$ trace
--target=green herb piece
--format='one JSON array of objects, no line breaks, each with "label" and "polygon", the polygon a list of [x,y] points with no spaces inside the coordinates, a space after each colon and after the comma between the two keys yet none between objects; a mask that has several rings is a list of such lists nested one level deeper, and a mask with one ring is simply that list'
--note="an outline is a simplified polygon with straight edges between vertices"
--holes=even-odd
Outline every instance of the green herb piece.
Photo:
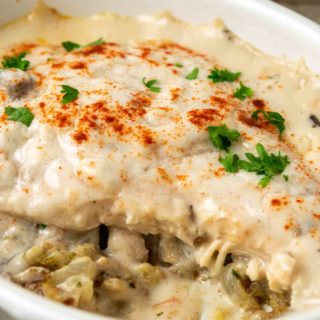
[{"label": "green herb piece", "polygon": [[20,69],[24,71],[26,71],[30,65],[30,63],[28,60],[24,60],[25,56],[26,56],[27,52],[23,52],[16,56],[8,56],[3,58],[2,64],[3,68],[13,68]]},{"label": "green herb piece", "polygon": [[239,139],[240,135],[240,133],[236,130],[230,129],[225,125],[221,125],[223,126],[209,126],[208,129],[209,137],[213,145],[218,149],[228,151],[228,149],[231,145],[233,141],[237,141]]},{"label": "green herb piece", "polygon": [[241,75],[241,72],[237,72],[235,73],[231,72],[227,69],[219,69],[215,67],[211,70],[210,76],[209,74],[208,79],[213,80],[211,81],[215,83],[224,82],[233,82],[238,79]]},{"label": "green herb piece", "polygon": [[258,120],[258,115],[261,113],[266,120],[270,123],[278,128],[280,135],[281,137],[285,129],[285,125],[284,124],[285,120],[282,116],[282,115],[276,112],[267,112],[263,110],[257,110],[252,113],[252,118],[255,118],[253,119]]},{"label": "green herb piece", "polygon": [[61,100],[62,105],[66,105],[66,104],[71,102],[78,98],[79,92],[78,90],[70,86],[66,85],[62,85],[62,90],[59,92],[64,93],[62,101]]},{"label": "green herb piece", "polygon": [[62,42],[62,45],[66,51],[70,52],[76,49],[82,48],[80,47],[82,46],[77,43],[69,41],[64,41],[66,42]]},{"label": "green herb piece", "polygon": [[155,84],[159,81],[155,79],[152,79],[148,81],[147,81],[145,77],[144,77],[142,81],[145,86],[151,91],[157,93],[158,93],[162,90],[160,88],[155,86]]},{"label": "green herb piece", "polygon": [[40,230],[42,230],[46,229],[47,225],[43,224],[40,224],[39,227]]},{"label": "green herb piece", "polygon": [[240,280],[241,278],[240,274],[236,271],[237,270],[232,269],[232,274],[236,279]]},{"label": "green herb piece", "polygon": [[239,170],[239,156],[235,154],[228,154],[223,158],[224,157],[219,157],[219,162],[223,165],[226,172],[233,173],[237,173]]},{"label": "green herb piece", "polygon": [[287,156],[282,156],[279,151],[278,155],[272,154],[268,154],[263,145],[261,144],[256,144],[256,150],[259,156],[256,156],[251,153],[246,153],[245,156],[250,161],[243,160],[239,160],[238,164],[239,168],[248,172],[254,172],[258,175],[264,175],[264,177],[260,180],[259,185],[264,188],[268,185],[270,181],[274,176],[282,174],[285,169],[290,162]]},{"label": "green herb piece", "polygon": [[8,107],[5,108],[5,113],[8,117],[8,119],[14,121],[22,123],[28,127],[29,127],[32,122],[34,118],[34,116],[31,111],[27,108],[26,107],[16,108],[8,106]]},{"label": "green herb piece", "polygon": [[69,52],[74,50],[77,49],[84,47],[96,46],[101,45],[107,43],[101,38],[98,39],[83,46],[77,43],[70,41],[68,41],[62,42],[62,46],[63,46],[65,50]]},{"label": "green herb piece", "polygon": [[283,175],[284,180],[287,182],[289,181],[289,176],[287,175]]},{"label": "green herb piece", "polygon": [[183,64],[179,63],[176,63],[175,66],[179,68],[183,68],[184,67]]},{"label": "green herb piece", "polygon": [[85,45],[84,46],[84,47],[95,46],[101,45],[107,43],[102,39],[104,38],[100,38],[96,40]]},{"label": "green herb piece", "polygon": [[198,69],[197,67],[193,69],[186,77],[187,80],[193,80],[197,79],[199,72],[199,67]]},{"label": "green herb piece", "polygon": [[234,93],[234,97],[235,97],[243,101],[244,100],[247,98],[248,98],[252,97],[254,93],[252,89],[248,87],[247,87],[241,82],[240,81],[240,86]]}]

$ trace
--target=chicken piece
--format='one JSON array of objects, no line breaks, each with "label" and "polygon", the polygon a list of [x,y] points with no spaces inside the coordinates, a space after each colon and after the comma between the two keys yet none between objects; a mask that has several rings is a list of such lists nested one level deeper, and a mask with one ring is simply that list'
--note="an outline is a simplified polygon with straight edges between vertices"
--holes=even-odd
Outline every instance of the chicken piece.
[{"label": "chicken piece", "polygon": [[110,228],[110,232],[109,236],[107,253],[114,257],[118,261],[119,261],[124,265],[130,265],[147,261],[148,252],[145,246],[144,238],[138,233],[123,229],[114,227]]}]

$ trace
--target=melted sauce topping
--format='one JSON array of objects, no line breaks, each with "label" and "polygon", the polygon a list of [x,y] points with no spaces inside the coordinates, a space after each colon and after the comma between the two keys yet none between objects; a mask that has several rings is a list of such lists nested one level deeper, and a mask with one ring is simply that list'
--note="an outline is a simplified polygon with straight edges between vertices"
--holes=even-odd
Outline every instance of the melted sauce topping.
[{"label": "melted sauce topping", "polygon": [[[320,296],[318,271],[320,266],[319,245],[320,202],[319,191],[320,135],[316,121],[320,104],[319,77],[310,73],[301,66],[265,55],[228,33],[221,23],[216,26],[192,26],[178,21],[166,14],[147,17],[127,18],[108,14],[84,18],[65,18],[43,6],[26,18],[3,27],[0,42],[3,56],[15,55],[25,51],[32,67],[25,73],[6,69],[1,75],[0,107],[27,107],[36,117],[29,128],[12,121],[4,114],[0,117],[0,203],[2,211],[34,221],[72,230],[87,230],[102,224],[126,227],[141,233],[164,233],[173,235],[195,248],[195,259],[201,267],[209,268],[215,276],[222,266],[227,252],[257,258],[272,290],[292,290],[292,310],[308,308]],[[269,152],[281,152],[289,156],[291,162],[285,172],[290,181],[277,176],[264,190],[258,186],[259,176],[249,172],[226,173],[219,160],[221,153],[208,140],[207,126],[224,124],[241,132],[240,142],[231,146],[231,151],[242,156],[247,152],[255,153],[255,144],[262,143]],[[213,83],[207,77],[214,66],[242,72],[241,81],[254,90],[254,98],[241,101],[233,96],[240,80],[233,82]],[[286,131],[281,141],[274,126],[261,117],[255,122],[250,115],[256,110],[277,111],[286,118]],[[60,41],[70,40],[86,43],[103,36],[107,43],[65,52]],[[63,106],[62,84],[72,86],[79,91],[78,98]],[[156,80],[161,92],[154,92],[144,84],[143,79]],[[29,90],[17,96],[16,88],[20,80]],[[199,75],[193,81],[186,78],[194,68],[199,68]],[[181,303],[185,292],[182,288],[181,298],[170,298],[163,303]],[[212,258],[217,251],[221,253],[214,262]],[[160,304],[156,303],[151,307],[157,309]]]}]

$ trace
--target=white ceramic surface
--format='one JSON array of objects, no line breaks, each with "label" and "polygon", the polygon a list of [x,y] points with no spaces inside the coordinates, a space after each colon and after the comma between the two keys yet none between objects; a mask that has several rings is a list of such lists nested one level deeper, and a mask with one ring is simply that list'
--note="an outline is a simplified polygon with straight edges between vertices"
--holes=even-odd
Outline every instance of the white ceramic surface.
[{"label": "white ceramic surface", "polygon": [[[137,0],[45,0],[48,4],[57,8],[62,12],[72,15],[87,15],[103,11],[112,11],[128,15],[145,14],[168,9],[180,18],[196,23],[208,22],[217,17],[223,18],[228,26],[241,37],[249,41],[266,52],[276,55],[285,55],[293,59],[304,58],[311,69],[320,73],[320,26],[303,17],[267,0]],[[5,280],[0,278],[0,307],[17,319],[24,320],[97,320],[106,318],[69,308],[41,298]],[[0,0],[0,24],[25,14],[32,8],[36,0]],[[305,313],[283,318],[289,320],[320,320],[320,308]],[[0,312],[0,320],[11,319],[6,315]]]}]

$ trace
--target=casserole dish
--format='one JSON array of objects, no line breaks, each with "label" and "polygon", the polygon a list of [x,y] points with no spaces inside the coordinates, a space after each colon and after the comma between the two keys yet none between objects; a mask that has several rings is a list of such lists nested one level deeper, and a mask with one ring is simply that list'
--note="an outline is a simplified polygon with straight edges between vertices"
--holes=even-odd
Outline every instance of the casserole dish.
[{"label": "casserole dish", "polygon": [[[133,13],[129,2],[113,2],[108,3],[96,1],[95,12],[104,11],[114,11],[126,14],[136,14],[147,13],[167,8],[179,17],[194,22],[208,21],[217,16],[222,17],[230,28],[236,31],[242,37],[266,52],[278,55],[285,55],[295,59],[301,56],[305,58],[310,68],[317,72],[316,58],[319,52],[319,31],[317,26],[307,20],[267,2],[241,1],[203,1],[200,7],[199,2],[189,2],[186,8],[182,2],[176,1],[172,3],[166,2],[161,2],[161,9],[155,2],[145,1],[137,2]],[[29,294],[4,282],[0,282],[3,288],[1,293],[3,306],[8,312],[21,319],[51,319],[62,318],[93,319],[98,317],[82,313],[61,307],[57,307],[50,302],[43,302],[35,297],[31,298]],[[57,1],[48,1],[48,5],[56,7],[62,12],[72,14],[89,14],[84,1],[81,6],[72,1],[65,3]],[[32,3],[23,2],[17,3],[17,10],[21,10],[19,14],[28,9]],[[309,317],[316,319],[316,311],[311,311]],[[191,12],[197,12],[196,16],[187,15]],[[291,38],[291,33],[295,35],[294,39]],[[12,305],[15,300],[16,307]],[[31,306],[36,304],[37,308]],[[41,301],[41,308],[38,307]],[[254,28],[255,32],[251,33]]]}]

